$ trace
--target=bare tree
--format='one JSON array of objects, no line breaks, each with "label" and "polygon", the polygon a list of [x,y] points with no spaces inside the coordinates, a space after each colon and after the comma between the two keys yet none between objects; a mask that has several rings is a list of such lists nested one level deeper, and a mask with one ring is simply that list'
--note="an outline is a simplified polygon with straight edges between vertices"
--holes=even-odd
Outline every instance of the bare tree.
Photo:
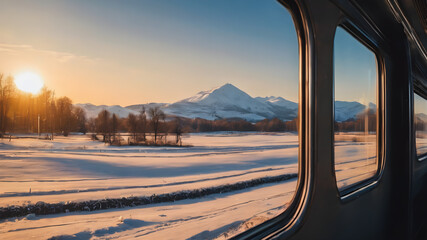
[{"label": "bare tree", "polygon": [[73,123],[72,114],[72,109],[73,107],[71,99],[67,97],[62,97],[56,100],[57,110],[57,115],[59,131],[65,136],[67,136],[68,135],[72,128],[72,121]]},{"label": "bare tree", "polygon": [[166,146],[167,142],[167,138],[169,130],[169,128],[166,122],[166,118],[164,116],[163,121],[163,125],[162,129],[164,130],[164,143]]},{"label": "bare tree", "polygon": [[51,101],[54,101],[53,96],[53,91],[45,87],[43,87],[38,97],[39,108],[42,126],[41,125],[41,130],[44,131],[48,131],[49,129],[49,125],[51,121],[51,117],[50,110]]},{"label": "bare tree", "polygon": [[163,111],[158,107],[154,107],[149,109],[148,113],[151,119],[151,121],[150,122],[154,132],[154,143],[157,144],[157,138],[160,127],[161,122],[160,121],[165,119],[165,115]]},{"label": "bare tree", "polygon": [[79,132],[86,134],[87,130],[86,123],[86,114],[84,110],[80,107],[74,107],[73,109],[73,113],[75,121],[75,129]]},{"label": "bare tree", "polygon": [[97,131],[96,127],[97,127],[96,123],[96,119],[94,118],[89,118],[87,121],[87,130],[92,133],[95,133]]},{"label": "bare tree", "polygon": [[30,94],[15,90],[15,85],[11,76],[6,78],[0,72],[0,134],[4,134],[8,131],[14,130],[30,132],[40,131],[51,132],[53,140],[54,133],[59,132],[67,136],[70,131],[76,131],[86,132],[86,120],[83,109],[73,107],[71,99],[67,97],[55,98],[54,91],[44,87],[39,94]]},{"label": "bare tree", "polygon": [[182,122],[180,118],[178,117],[176,117],[174,122],[172,126],[173,126],[172,132],[176,134],[176,143],[174,144],[178,145],[178,142],[181,147],[182,145],[182,141],[181,137],[183,132]]},{"label": "bare tree", "polygon": [[107,135],[109,135],[110,131],[110,112],[106,110],[102,110],[98,115],[96,119],[97,132],[103,135],[103,140],[105,143],[107,139]]},{"label": "bare tree", "polygon": [[56,126],[55,127],[55,122],[54,120],[57,115],[57,110],[55,101],[53,99],[54,99],[54,95],[55,93],[53,91],[52,99],[51,104],[50,102],[49,114],[50,124],[51,140],[54,140],[54,134]]},{"label": "bare tree", "polygon": [[136,144],[137,141],[138,127],[138,120],[136,116],[134,114],[130,113],[129,114],[127,120],[127,124],[128,130],[132,135],[132,137]]},{"label": "bare tree", "polygon": [[142,137],[143,141],[146,141],[147,123],[147,119],[145,107],[143,106],[138,117],[138,129],[137,127],[138,132],[142,134]]},{"label": "bare tree", "polygon": [[0,130],[3,135],[8,129],[8,116],[9,110],[11,103],[12,96],[14,92],[15,86],[13,82],[13,78],[11,77],[4,78],[3,74],[0,74]]},{"label": "bare tree", "polygon": [[119,121],[117,115],[115,114],[112,115],[111,124],[111,131],[113,139],[112,141],[110,139],[110,143],[113,142],[116,142],[116,134],[118,130],[119,125]]}]

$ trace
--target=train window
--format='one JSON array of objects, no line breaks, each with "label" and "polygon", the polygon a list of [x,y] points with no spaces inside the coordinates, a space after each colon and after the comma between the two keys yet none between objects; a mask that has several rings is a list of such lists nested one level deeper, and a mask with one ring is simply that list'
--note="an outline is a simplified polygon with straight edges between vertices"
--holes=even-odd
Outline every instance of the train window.
[{"label": "train window", "polygon": [[287,208],[296,190],[298,171],[299,50],[297,33],[290,12],[276,1],[240,0],[199,1],[193,0],[171,1],[160,0],[132,1],[25,1],[4,0],[0,12],[2,32],[0,43],[0,85],[2,110],[0,114],[0,214],[2,238],[13,239],[31,237],[38,239],[142,238],[147,239],[217,239],[229,238],[277,216]]},{"label": "train window", "polygon": [[419,160],[424,160],[427,153],[427,100],[419,95],[415,93],[414,94],[414,123],[416,139],[416,152]]},{"label": "train window", "polygon": [[335,171],[337,183],[339,190],[344,190],[358,183],[374,176],[378,169],[377,146],[377,66],[375,54],[341,27],[337,27],[334,43],[334,139]]}]

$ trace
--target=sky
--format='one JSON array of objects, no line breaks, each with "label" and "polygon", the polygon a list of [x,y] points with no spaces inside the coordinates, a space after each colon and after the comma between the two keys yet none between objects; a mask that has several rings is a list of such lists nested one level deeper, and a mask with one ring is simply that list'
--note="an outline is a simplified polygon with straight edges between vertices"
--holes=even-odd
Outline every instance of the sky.
[{"label": "sky", "polygon": [[356,101],[368,106],[370,102],[376,104],[377,91],[378,67],[375,54],[341,27],[338,27],[335,34],[334,45],[334,90],[335,100],[344,101]]},{"label": "sky", "polygon": [[417,114],[422,113],[427,114],[427,103],[426,99],[425,99],[419,95],[415,93],[414,94],[414,113]]},{"label": "sky", "polygon": [[1,0],[0,5],[0,73],[15,75],[29,70],[40,75],[48,88],[55,90],[56,96],[68,96],[76,103],[86,103],[127,106],[133,104],[153,102],[174,102],[227,83],[233,84],[253,97],[280,96],[292,101],[298,101],[298,43],[294,24],[288,11],[276,1],[242,0],[182,0],[178,1],[158,0],[124,0],[120,1],[108,0],[66,0]]}]

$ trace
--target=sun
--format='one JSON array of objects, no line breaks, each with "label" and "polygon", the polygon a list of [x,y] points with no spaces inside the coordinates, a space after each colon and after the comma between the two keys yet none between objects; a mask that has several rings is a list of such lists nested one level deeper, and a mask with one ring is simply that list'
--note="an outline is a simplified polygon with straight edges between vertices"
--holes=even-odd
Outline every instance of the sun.
[{"label": "sun", "polygon": [[15,76],[14,82],[18,89],[25,92],[29,93],[36,94],[40,91],[44,84],[43,81],[40,76],[32,72],[24,72]]}]

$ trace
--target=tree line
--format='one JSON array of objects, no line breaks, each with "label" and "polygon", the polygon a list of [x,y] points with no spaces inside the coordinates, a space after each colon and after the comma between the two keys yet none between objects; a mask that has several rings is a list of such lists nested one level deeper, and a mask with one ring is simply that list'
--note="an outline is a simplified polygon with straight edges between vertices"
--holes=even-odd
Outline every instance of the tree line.
[{"label": "tree line", "polygon": [[341,122],[335,122],[334,125],[335,131],[345,132],[358,131],[376,131],[377,125],[377,117],[376,112],[371,109],[370,110],[368,109],[357,115],[356,114],[356,118],[352,118],[348,120]]},{"label": "tree line", "polygon": [[36,95],[31,94],[18,91],[11,76],[6,77],[0,73],[0,134],[3,135],[7,132],[28,133],[35,133],[39,132],[48,133],[52,133],[52,138],[57,132],[67,136],[71,132],[81,132],[86,133],[86,118],[84,110],[82,108],[74,106],[71,99],[67,97],[55,98],[55,92],[45,87]]},{"label": "tree line", "polygon": [[[88,119],[88,131],[96,133],[102,136],[102,141],[106,142],[119,144],[121,137],[120,133],[129,133],[129,140],[128,144],[132,145],[145,144],[159,144],[159,137],[162,144],[168,143],[167,138],[169,134],[175,135],[174,144],[178,145],[182,145],[181,137],[183,133],[198,132],[235,131],[254,131],[273,132],[298,131],[298,119],[296,118],[291,121],[283,121],[277,118],[269,119],[265,119],[254,124],[242,119],[228,119],[208,120],[200,118],[191,119],[182,117],[166,117],[166,114],[158,107],[149,108],[147,111],[143,106],[137,115],[131,113],[125,118],[119,118],[117,115],[106,110],[102,110],[95,119]],[[152,139],[147,139],[147,135],[152,136]]]},{"label": "tree line", "polygon": [[[119,118],[115,115],[105,110],[99,113],[96,119],[89,119],[89,132],[96,132],[102,135],[109,135],[126,132],[130,133],[133,138],[141,138],[145,140],[146,134],[151,133],[154,137],[170,133],[176,133],[180,134],[185,133],[228,131],[250,131],[273,132],[283,132],[288,131],[293,132],[298,131],[297,118],[290,121],[283,121],[277,118],[269,119],[265,119],[254,124],[242,119],[228,119],[208,120],[200,118],[191,119],[182,117],[170,117],[167,119],[162,110],[156,108],[155,112],[160,112],[159,118],[151,118],[152,114],[148,114],[151,119],[147,119],[144,108],[139,115],[129,114],[128,118]],[[118,121],[117,126],[114,122]],[[153,110],[149,108],[149,112]]]},{"label": "tree line", "polygon": [[[137,115],[130,113],[127,118],[119,118],[117,115],[106,110],[102,110],[97,117],[88,121],[88,127],[89,131],[102,135],[102,141],[111,143],[112,144],[120,144],[121,138],[120,133],[130,133],[128,144],[132,145],[149,144],[159,144],[159,138],[162,138],[162,144],[168,144],[167,135],[171,133],[175,135],[174,145],[182,145],[181,136],[183,132],[181,118],[176,118],[172,121],[166,121],[166,114],[158,107],[149,108],[147,112],[143,106]],[[152,140],[147,139],[147,135],[153,136]],[[93,138],[97,138],[94,134]]]}]

